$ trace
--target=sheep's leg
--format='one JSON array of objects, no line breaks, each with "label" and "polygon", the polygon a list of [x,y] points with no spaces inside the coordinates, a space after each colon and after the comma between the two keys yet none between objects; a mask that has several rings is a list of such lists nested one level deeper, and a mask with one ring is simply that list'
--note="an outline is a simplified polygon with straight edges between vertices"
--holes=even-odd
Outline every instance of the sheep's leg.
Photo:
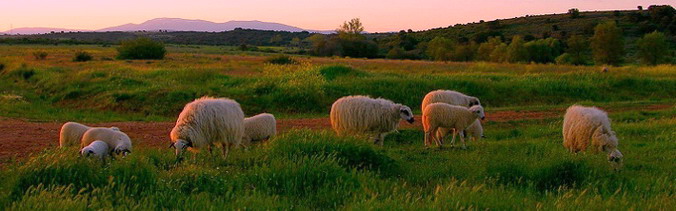
[{"label": "sheep's leg", "polygon": [[425,146],[429,146],[429,144],[430,132],[428,131],[424,133],[424,144]]},{"label": "sheep's leg", "polygon": [[451,142],[451,146],[452,148],[454,147],[456,135],[458,134],[458,130],[453,129],[453,133]]},{"label": "sheep's leg", "polygon": [[461,133],[460,135],[460,139],[462,143],[462,149],[467,149],[465,141],[465,137],[464,133]]},{"label": "sheep's leg", "polygon": [[383,146],[384,144],[384,140],[385,136],[389,133],[381,133],[379,136],[379,141],[378,145]]},{"label": "sheep's leg", "polygon": [[230,145],[228,144],[222,144],[222,147],[223,159],[226,159],[229,153],[229,151]]}]

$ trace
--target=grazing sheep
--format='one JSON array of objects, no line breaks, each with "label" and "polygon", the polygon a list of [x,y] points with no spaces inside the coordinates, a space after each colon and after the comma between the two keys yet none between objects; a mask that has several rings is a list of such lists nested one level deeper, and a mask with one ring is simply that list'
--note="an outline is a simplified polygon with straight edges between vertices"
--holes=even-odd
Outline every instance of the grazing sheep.
[{"label": "grazing sheep", "polygon": [[621,152],[617,149],[618,145],[618,140],[614,131],[612,132],[610,120],[605,112],[595,107],[586,107],[577,105],[573,105],[566,110],[563,122],[563,136],[564,140],[563,145],[570,151],[575,153],[586,150],[591,142],[593,152],[603,151],[608,154],[608,161],[618,164],[622,161],[623,156]]},{"label": "grazing sheep", "polygon": [[[79,123],[73,122],[68,122],[63,124],[60,131],[60,147],[74,146],[78,144],[86,131],[93,128]],[[111,129],[119,131],[119,128],[115,127],[111,127]]]},{"label": "grazing sheep", "polygon": [[477,97],[469,96],[459,92],[450,90],[436,90],[430,92],[426,94],[422,102],[421,110],[424,110],[427,105],[440,102],[469,108],[475,105],[482,105]]},{"label": "grazing sheep", "polygon": [[[455,136],[462,131],[467,129],[471,125],[479,118],[484,119],[485,117],[482,105],[475,105],[469,108],[470,109],[460,106],[451,105],[444,103],[434,103],[427,105],[423,112],[423,126],[425,133],[424,141],[426,146],[430,145],[430,138],[434,139],[437,145],[441,147],[442,146],[441,139],[430,137],[432,134],[436,134],[439,128],[445,128],[453,130],[453,137],[451,142],[451,146],[454,146]],[[466,148],[464,138],[461,134],[460,138],[464,149]]]},{"label": "grazing sheep", "polygon": [[103,141],[99,140],[96,140],[91,143],[80,150],[81,155],[85,157],[95,157],[100,159],[100,160],[104,161],[106,157],[110,155],[111,151],[107,143]]},{"label": "grazing sheep", "polygon": [[81,143],[81,148],[87,146],[93,142],[99,140],[107,143],[109,148],[117,155],[121,154],[125,156],[129,153],[131,153],[132,143],[129,137],[124,133],[118,130],[109,128],[91,128],[85,132],[82,138]]},{"label": "grazing sheep", "polygon": [[221,145],[223,154],[223,158],[226,158],[231,145],[240,145],[244,132],[244,114],[239,104],[234,99],[203,97],[187,104],[179,115],[177,122],[170,134],[172,144],[169,146],[175,148],[177,157],[179,160],[183,152],[188,148],[200,149],[205,147],[211,150],[212,145]]},{"label": "grazing sheep", "polygon": [[411,109],[407,106],[395,103],[389,100],[380,98],[374,99],[367,96],[346,96],[335,101],[332,106],[330,113],[330,118],[332,127],[338,135],[345,135],[353,133],[357,133],[371,135],[374,139],[374,144],[382,145],[386,135],[396,130],[400,121],[399,119],[403,119],[411,123],[415,121]]},{"label": "grazing sheep", "polygon": [[[448,90],[436,90],[432,91],[425,95],[421,106],[421,110],[424,110],[427,105],[434,103],[446,103],[451,105],[462,106],[468,108],[475,105],[481,105],[479,99],[475,97],[466,95],[462,93],[456,91]],[[440,128],[436,134],[436,138],[443,142],[442,136],[443,137],[450,133],[449,129],[445,128]],[[424,113],[423,114],[423,118],[425,118]],[[481,132],[483,135],[483,128]]]},{"label": "grazing sheep", "polygon": [[477,119],[474,123],[472,123],[469,127],[465,129],[466,135],[471,137],[471,140],[474,141],[480,140],[480,139],[485,137],[483,133],[483,128],[481,124],[481,121]]},{"label": "grazing sheep", "polygon": [[601,71],[603,73],[607,73],[609,70],[610,69],[606,66],[604,66]]},{"label": "grazing sheep", "polygon": [[276,127],[276,120],[274,115],[267,113],[263,113],[244,119],[244,127],[245,132],[242,141],[242,143],[247,145],[253,142],[258,141],[266,140],[277,134]]}]

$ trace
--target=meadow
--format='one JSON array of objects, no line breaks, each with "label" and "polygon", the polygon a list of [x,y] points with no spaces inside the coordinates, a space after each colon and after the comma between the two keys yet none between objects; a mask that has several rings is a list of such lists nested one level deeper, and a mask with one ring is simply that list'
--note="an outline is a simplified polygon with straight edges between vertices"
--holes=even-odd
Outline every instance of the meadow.
[{"label": "meadow", "polygon": [[[542,64],[513,64],[375,60],[342,58],[297,57],[298,65],[274,65],[265,63],[268,54],[239,52],[227,47],[190,46],[169,46],[165,60],[115,60],[115,47],[79,46],[0,45],[0,118],[55,122],[74,121],[93,123],[126,121],[173,122],[185,103],[204,95],[227,97],[240,101],[247,116],[269,111],[282,119],[326,117],[332,102],[341,96],[360,94],[387,98],[410,106],[418,115],[421,100],[427,92],[437,89],[453,89],[479,97],[490,119],[491,111],[561,111],[571,104],[597,105],[609,110],[625,161],[621,171],[612,170],[604,155],[589,153],[571,154],[561,146],[561,116],[505,121],[489,121],[484,124],[486,139],[470,143],[467,151],[456,148],[425,148],[422,143],[423,132],[418,129],[404,129],[387,137],[383,148],[354,137],[338,137],[328,129],[313,130],[301,129],[286,131],[264,144],[233,150],[227,160],[205,153],[199,153],[178,164],[171,150],[156,148],[138,148],[129,156],[105,164],[76,156],[76,148],[48,148],[25,159],[12,161],[0,168],[0,208],[9,210],[48,209],[238,209],[337,209],[350,210],[373,209],[433,209],[510,210],[563,209],[567,210],[648,209],[668,210],[676,206],[676,164],[676,67],[671,65],[611,67],[609,73],[600,73],[601,67]],[[83,49],[95,56],[92,62],[72,62],[74,53]],[[32,53],[40,51],[49,54],[44,60],[33,58]]]}]

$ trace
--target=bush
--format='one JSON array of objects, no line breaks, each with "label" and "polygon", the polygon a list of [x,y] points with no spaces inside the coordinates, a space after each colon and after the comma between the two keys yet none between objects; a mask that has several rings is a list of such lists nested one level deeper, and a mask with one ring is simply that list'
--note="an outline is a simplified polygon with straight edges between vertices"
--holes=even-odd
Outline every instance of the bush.
[{"label": "bush", "polygon": [[37,52],[33,52],[33,55],[36,60],[45,60],[47,58],[48,54],[47,52],[41,51],[35,51]]},{"label": "bush", "polygon": [[276,55],[278,56],[273,56],[266,59],[266,62],[272,64],[284,65],[291,64],[298,64],[300,63],[291,57],[286,55]]},{"label": "bush", "polygon": [[83,62],[92,60],[93,58],[90,54],[84,51],[78,51],[73,59],[74,62]]},{"label": "bush", "polygon": [[118,59],[163,59],[166,53],[166,50],[164,44],[160,42],[154,41],[148,38],[137,38],[139,39],[123,41],[118,49]]}]

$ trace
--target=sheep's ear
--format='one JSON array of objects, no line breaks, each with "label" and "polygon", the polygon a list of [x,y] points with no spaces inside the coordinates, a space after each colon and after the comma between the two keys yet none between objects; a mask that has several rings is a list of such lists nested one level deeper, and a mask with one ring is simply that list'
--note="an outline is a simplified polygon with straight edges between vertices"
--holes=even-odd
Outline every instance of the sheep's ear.
[{"label": "sheep's ear", "polygon": [[168,148],[174,148],[175,147],[173,142],[170,142]]},{"label": "sheep's ear", "polygon": [[189,147],[193,147],[193,143],[189,141],[188,142],[185,146]]}]

